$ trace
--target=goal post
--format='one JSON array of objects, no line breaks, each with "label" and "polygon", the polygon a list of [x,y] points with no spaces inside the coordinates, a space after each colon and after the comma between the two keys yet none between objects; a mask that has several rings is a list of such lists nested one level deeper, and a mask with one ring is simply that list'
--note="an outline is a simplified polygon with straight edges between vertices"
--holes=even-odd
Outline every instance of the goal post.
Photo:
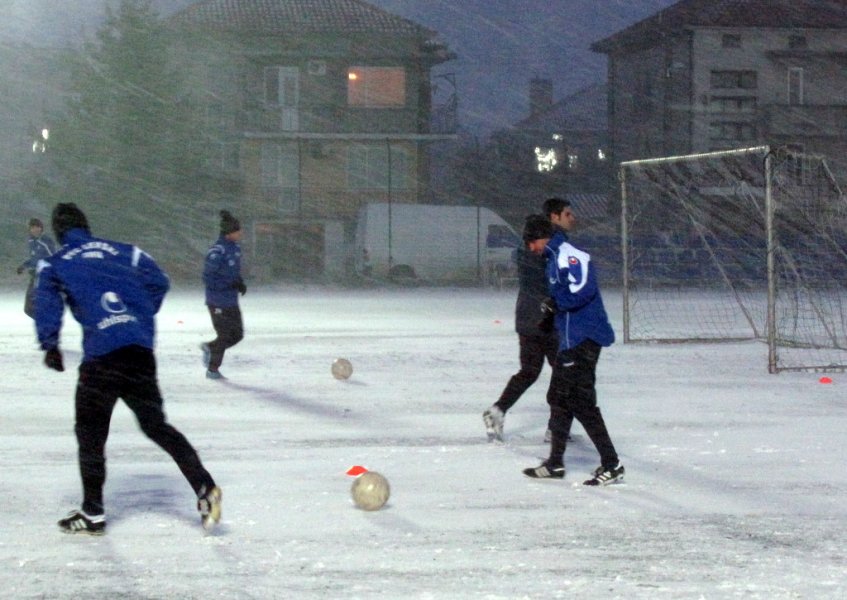
[{"label": "goal post", "polygon": [[769,372],[788,370],[844,370],[847,364],[847,202],[823,157],[764,146],[749,148],[624,162],[620,164],[623,306],[623,342],[719,342],[757,340],[767,343]]}]

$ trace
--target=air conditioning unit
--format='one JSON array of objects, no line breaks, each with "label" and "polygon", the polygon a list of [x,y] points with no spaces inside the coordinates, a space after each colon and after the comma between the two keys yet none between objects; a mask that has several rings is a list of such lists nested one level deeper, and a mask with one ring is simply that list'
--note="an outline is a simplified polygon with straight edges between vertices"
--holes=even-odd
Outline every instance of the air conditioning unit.
[{"label": "air conditioning unit", "polygon": [[322,60],[309,60],[307,63],[307,71],[309,75],[316,76],[322,76],[326,75],[327,67],[326,62]]}]

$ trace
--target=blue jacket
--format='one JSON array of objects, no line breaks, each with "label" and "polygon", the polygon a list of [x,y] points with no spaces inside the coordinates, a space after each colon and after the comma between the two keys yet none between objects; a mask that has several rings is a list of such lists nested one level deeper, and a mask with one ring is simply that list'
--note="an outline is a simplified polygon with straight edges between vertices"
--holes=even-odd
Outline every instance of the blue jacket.
[{"label": "blue jacket", "polygon": [[205,299],[207,305],[223,308],[238,305],[238,296],[237,285],[241,278],[241,245],[222,236],[210,247],[206,255],[202,277],[205,285]]},{"label": "blue jacket", "polygon": [[21,268],[26,269],[33,275],[34,275],[39,260],[49,257],[55,252],[55,245],[52,239],[46,235],[42,235],[38,237],[30,236],[28,242],[29,258],[21,264]]},{"label": "blue jacket", "polygon": [[55,254],[38,262],[35,318],[38,340],[43,350],[58,348],[65,302],[83,330],[83,361],[87,361],[126,346],[135,345],[153,349],[155,332],[155,315],[159,310],[169,286],[168,277],[149,255],[134,246],[93,237],[83,229],[72,229],[64,235],[64,244]]},{"label": "blue jacket", "polygon": [[557,232],[548,243],[545,251],[548,257],[547,272],[550,294],[555,300],[559,310],[555,320],[560,339],[559,350],[565,350],[575,347],[588,338],[602,346],[609,346],[615,341],[614,333],[605,310],[597,281],[596,271],[591,261],[590,255],[567,242],[563,233]]}]

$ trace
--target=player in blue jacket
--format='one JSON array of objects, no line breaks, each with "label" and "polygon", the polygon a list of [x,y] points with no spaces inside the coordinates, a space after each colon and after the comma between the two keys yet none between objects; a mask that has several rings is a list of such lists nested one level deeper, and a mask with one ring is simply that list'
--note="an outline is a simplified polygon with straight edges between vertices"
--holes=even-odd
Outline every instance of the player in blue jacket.
[{"label": "player in blue jacket", "polygon": [[31,318],[34,318],[35,278],[38,261],[51,255],[55,252],[55,245],[52,239],[44,233],[44,227],[42,221],[37,218],[29,219],[28,258],[18,266],[16,272],[21,275],[26,270],[29,275],[29,281],[25,296],[24,313]]},{"label": "player in blue jacket", "polygon": [[580,422],[600,455],[601,463],[584,485],[606,485],[623,479],[625,471],[609,435],[597,402],[595,385],[597,364],[602,347],[610,346],[614,341],[614,333],[608,319],[598,285],[596,271],[589,254],[568,242],[562,232],[554,232],[548,219],[540,214],[527,220],[524,231],[524,237],[530,250],[547,256],[547,276],[556,315],[555,324],[559,334],[559,351],[553,368],[550,424],[552,440],[548,459],[538,467],[525,469],[523,474],[535,478],[563,478],[565,474],[564,457],[568,435],[574,419]]},{"label": "player in blue jacket", "polygon": [[65,303],[83,329],[83,355],[75,397],[75,429],[79,450],[78,455],[83,488],[83,505],[58,522],[59,528],[68,533],[103,534],[106,526],[103,496],[105,477],[105,449],[112,412],[119,397],[133,411],[143,432],[173,458],[195,492],[203,526],[209,529],[219,521],[221,512],[221,492],[186,438],[166,421],[157,380],[154,347],[155,317],[169,288],[169,279],[150,256],[135,246],[92,237],[85,214],[73,203],[60,203],[54,209],[52,219],[54,233],[62,245],[56,253],[38,262],[35,313],[37,336],[48,367],[60,372],[65,370],[59,341]]},{"label": "player in blue jacket", "polygon": [[203,355],[203,362],[207,369],[206,377],[210,379],[225,379],[218,369],[223,361],[225,350],[235,345],[242,340],[244,335],[243,320],[239,305],[238,294],[244,295],[247,289],[241,275],[241,249],[239,243],[242,237],[241,223],[228,211],[220,210],[220,237],[209,249],[206,256],[202,275],[205,286],[205,299],[217,337],[213,341],[201,344]]}]

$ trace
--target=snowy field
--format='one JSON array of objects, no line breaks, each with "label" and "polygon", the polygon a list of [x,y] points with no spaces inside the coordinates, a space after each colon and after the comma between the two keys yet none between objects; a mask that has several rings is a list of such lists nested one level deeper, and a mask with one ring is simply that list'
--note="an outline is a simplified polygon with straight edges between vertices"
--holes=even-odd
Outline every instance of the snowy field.
[{"label": "snowy field", "polygon": [[[250,290],[242,302],[247,338],[226,356],[224,383],[205,380],[198,344],[212,336],[200,289],[172,291],[159,318],[158,359],[167,415],[195,446],[224,491],[223,523],[211,536],[200,528],[191,490],[167,455],[143,436],[126,406],[118,404],[107,449],[109,476],[105,491],[108,530],[103,538],[63,535],[54,522],[80,501],[72,402],[80,338],[77,324],[68,320],[63,341],[67,372],[47,371],[35,346],[32,323],[21,312],[23,289],[1,290],[0,454],[2,497],[0,589],[4,598],[85,599],[324,599],[777,598],[847,598],[847,407],[844,374],[823,385],[815,373],[766,374],[766,347],[757,343],[722,345],[615,345],[603,352],[598,370],[600,404],[627,472],[626,483],[596,490],[580,485],[599,459],[579,426],[566,455],[565,481],[534,481],[520,473],[544,458],[548,369],[506,417],[506,444],[487,444],[480,417],[517,368],[517,338],[513,331],[514,291],[434,289],[354,290],[280,287]],[[353,507],[347,468],[360,464],[384,474],[393,485],[389,504],[372,514]],[[332,379],[329,366],[335,357],[350,358],[356,371],[347,382]],[[610,289],[605,299],[616,330],[620,335],[621,298]]]}]

